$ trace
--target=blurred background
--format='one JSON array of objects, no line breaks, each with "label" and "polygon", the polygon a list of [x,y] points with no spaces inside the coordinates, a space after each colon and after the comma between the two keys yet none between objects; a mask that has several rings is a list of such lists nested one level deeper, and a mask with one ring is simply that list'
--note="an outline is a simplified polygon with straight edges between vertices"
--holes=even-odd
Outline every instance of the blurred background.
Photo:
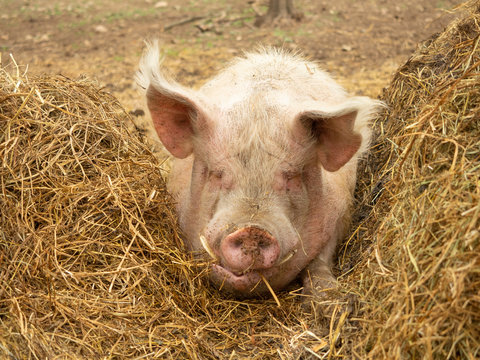
[{"label": "blurred background", "polygon": [[266,0],[247,1],[243,0],[131,0],[127,1],[105,0],[96,1],[30,0],[0,0],[0,49],[3,66],[7,66],[11,61],[10,53],[23,70],[27,64],[29,74],[45,73],[54,74],[58,73],[74,78],[83,75],[96,80],[119,99],[127,111],[145,110],[134,82],[134,74],[146,39],[159,38],[166,56],[165,63],[177,80],[186,85],[197,86],[213,74],[235,55],[259,45],[272,45],[300,51],[326,68],[351,92],[360,95],[378,96],[394,71],[414,50],[418,42],[441,30],[453,18],[448,12],[459,2],[447,0],[349,0],[321,1],[293,0],[295,12],[293,17],[269,18],[260,28],[255,23],[266,18],[258,18],[268,13],[270,2]]}]

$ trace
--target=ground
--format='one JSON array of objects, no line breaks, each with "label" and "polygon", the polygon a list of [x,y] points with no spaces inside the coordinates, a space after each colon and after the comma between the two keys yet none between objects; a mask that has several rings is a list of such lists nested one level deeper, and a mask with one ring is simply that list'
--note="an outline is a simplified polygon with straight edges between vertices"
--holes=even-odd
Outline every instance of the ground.
[{"label": "ground", "polygon": [[0,50],[3,67],[11,63],[11,53],[17,63],[28,68],[28,73],[62,74],[73,78],[83,75],[96,80],[117,97],[128,111],[146,110],[135,84],[134,75],[146,39],[159,38],[166,56],[165,63],[177,80],[186,85],[198,86],[234,56],[260,45],[272,45],[300,51],[326,68],[352,93],[376,97],[387,84],[392,73],[414,50],[418,42],[441,30],[452,19],[448,12],[459,1],[423,0],[379,0],[295,1],[296,7],[304,16],[300,22],[284,21],[269,27],[257,28],[253,25],[257,14],[265,14],[268,0],[245,1],[237,0],[177,0],[173,1],[135,0],[126,1],[106,0],[101,1],[31,0],[0,0],[2,11],[0,15]]}]

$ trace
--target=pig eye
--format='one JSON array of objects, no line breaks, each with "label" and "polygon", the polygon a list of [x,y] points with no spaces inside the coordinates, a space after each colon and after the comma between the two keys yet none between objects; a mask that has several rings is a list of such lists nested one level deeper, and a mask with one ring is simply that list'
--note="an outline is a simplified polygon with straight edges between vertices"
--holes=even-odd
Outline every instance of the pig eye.
[{"label": "pig eye", "polygon": [[290,171],[284,171],[283,174],[284,179],[288,181],[300,178],[301,177],[301,173],[300,172]]},{"label": "pig eye", "polygon": [[302,174],[301,172],[293,171],[285,171],[287,172],[283,172],[285,190],[288,192],[293,191],[297,191],[301,189],[302,187]]},{"label": "pig eye", "polygon": [[210,178],[213,180],[221,180],[223,176],[223,171],[221,170],[212,170],[214,171],[210,171]]}]

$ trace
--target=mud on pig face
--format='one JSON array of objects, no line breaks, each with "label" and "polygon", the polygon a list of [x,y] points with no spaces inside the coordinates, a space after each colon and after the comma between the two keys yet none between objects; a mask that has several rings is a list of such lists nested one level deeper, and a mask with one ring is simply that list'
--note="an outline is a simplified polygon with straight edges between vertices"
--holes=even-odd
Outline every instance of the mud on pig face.
[{"label": "mud on pig face", "polygon": [[365,123],[373,105],[369,98],[349,97],[327,74],[300,58],[276,51],[251,54],[237,61],[197,91],[185,88],[167,79],[159,70],[157,50],[153,47],[144,59],[142,67],[149,108],[155,128],[166,149],[175,157],[170,187],[177,198],[180,224],[186,236],[185,240],[189,249],[216,259],[211,271],[211,280],[224,290],[247,296],[267,291],[266,282],[274,289],[280,289],[293,280],[315,257],[323,255],[328,263],[337,240],[338,224],[344,215],[351,195],[336,196],[337,187],[326,179],[329,172],[336,172],[349,162],[353,162],[360,148],[366,146],[365,131],[357,131],[355,124],[360,116]]}]

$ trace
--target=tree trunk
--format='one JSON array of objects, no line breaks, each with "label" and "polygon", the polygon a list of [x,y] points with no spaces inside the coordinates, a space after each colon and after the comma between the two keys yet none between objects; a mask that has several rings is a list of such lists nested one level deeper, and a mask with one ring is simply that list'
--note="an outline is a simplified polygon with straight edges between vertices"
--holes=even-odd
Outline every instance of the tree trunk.
[{"label": "tree trunk", "polygon": [[258,17],[255,23],[256,26],[261,26],[267,24],[271,24],[281,19],[293,19],[299,22],[304,15],[295,10],[293,3],[294,0],[270,0],[268,12],[265,15]]}]

